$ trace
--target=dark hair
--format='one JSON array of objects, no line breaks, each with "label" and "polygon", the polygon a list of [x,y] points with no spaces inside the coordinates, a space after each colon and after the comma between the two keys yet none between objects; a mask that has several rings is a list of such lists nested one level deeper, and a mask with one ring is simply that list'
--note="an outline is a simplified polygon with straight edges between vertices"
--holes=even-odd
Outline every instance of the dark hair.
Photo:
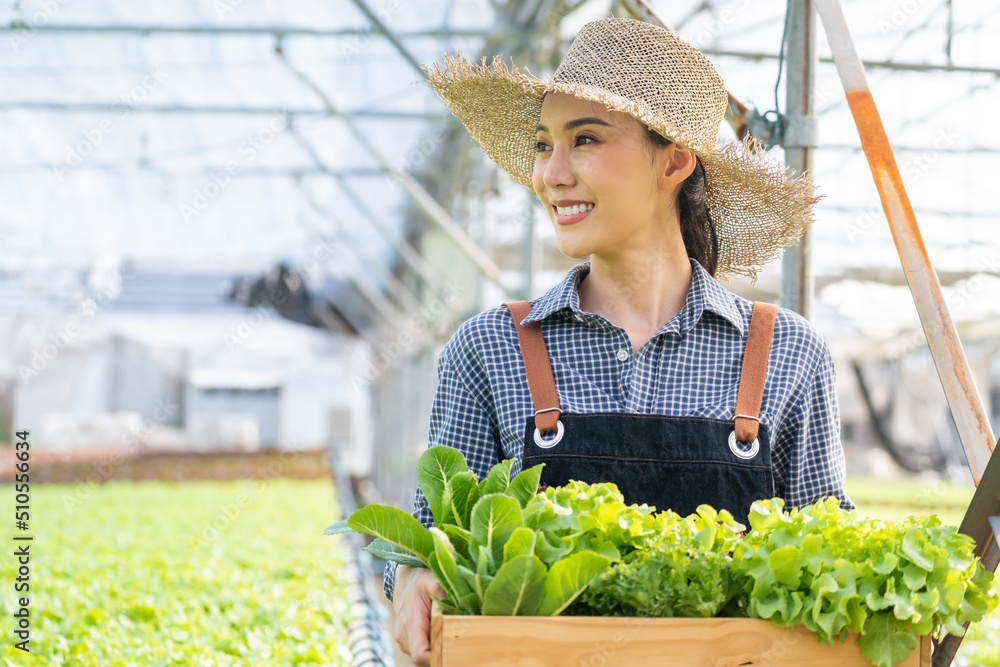
[{"label": "dark hair", "polygon": [[[700,159],[696,155],[696,165],[694,170],[682,185],[677,198],[681,233],[689,257],[695,259],[714,277],[719,253],[716,229],[708,205],[704,169]],[[646,135],[648,142],[654,146],[668,146],[673,142],[651,129],[647,128]]]}]

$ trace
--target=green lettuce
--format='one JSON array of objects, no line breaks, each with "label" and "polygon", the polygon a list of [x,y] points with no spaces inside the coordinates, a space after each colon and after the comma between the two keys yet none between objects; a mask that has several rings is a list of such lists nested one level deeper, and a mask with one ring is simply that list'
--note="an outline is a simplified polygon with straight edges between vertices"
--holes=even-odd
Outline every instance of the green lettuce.
[{"label": "green lettuce", "polygon": [[638,548],[595,580],[585,592],[574,609],[576,613],[608,616],[711,617],[719,615],[729,606],[726,615],[745,615],[739,603],[745,580],[733,574],[731,552],[745,528],[725,510],[718,512],[708,505],[701,505],[696,513],[683,518],[671,511],[663,511],[656,515],[655,531],[644,540]]},{"label": "green lettuce", "polygon": [[855,512],[842,510],[837,499],[832,497],[786,513],[781,498],[754,502],[749,517],[751,531],[733,548],[733,571],[744,578],[749,616],[769,619],[782,627],[803,624],[826,646],[846,639],[849,632],[860,633],[858,643],[864,656],[878,667],[889,667],[905,659],[918,645],[917,636],[934,633],[940,638],[946,633],[964,635],[964,623],[979,621],[998,604],[990,589],[994,577],[974,555],[974,542],[954,527],[942,525],[938,517],[910,517],[898,525],[875,519],[859,520]]},{"label": "green lettuce", "polygon": [[863,655],[878,667],[890,667],[905,659],[918,646],[918,635],[964,634],[966,623],[977,622],[997,606],[997,594],[990,590],[994,577],[975,556],[973,540],[934,517],[912,517],[895,524],[879,520],[859,520],[855,512],[844,512],[835,497],[786,512],[781,498],[757,501],[751,506],[749,532],[728,513],[703,505],[687,518],[646,505],[627,505],[615,484],[575,482],[539,490],[542,464],[511,477],[513,460],[497,463],[480,483],[458,450],[437,445],[426,450],[419,459],[416,474],[436,524],[429,529],[399,508],[371,504],[325,530],[326,535],[355,531],[376,537],[366,549],[381,558],[433,570],[447,596],[439,602],[447,614],[519,615],[582,614],[616,616],[744,616],[768,619],[781,626],[803,625],[815,633],[820,643],[830,645],[856,632]]},{"label": "green lettuce", "polygon": [[590,485],[578,482],[538,492],[542,465],[524,470],[511,479],[512,459],[496,464],[481,484],[457,449],[435,446],[424,451],[417,464],[417,478],[435,522],[429,530],[401,508],[371,504],[325,530],[325,535],[354,531],[377,537],[366,549],[381,558],[433,570],[447,596],[439,602],[444,613],[496,615],[557,615],[567,609],[595,578],[652,532],[654,507],[627,506],[613,484]]}]

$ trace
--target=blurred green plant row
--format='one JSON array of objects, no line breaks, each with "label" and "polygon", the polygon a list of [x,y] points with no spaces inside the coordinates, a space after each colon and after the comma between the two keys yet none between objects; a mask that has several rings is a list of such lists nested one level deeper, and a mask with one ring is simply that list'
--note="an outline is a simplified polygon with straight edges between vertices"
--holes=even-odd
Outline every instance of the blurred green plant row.
[{"label": "blurred green plant row", "polygon": [[[338,513],[333,486],[330,480],[298,481],[281,479],[234,482],[116,482],[90,488],[84,485],[34,485],[31,492],[31,637],[31,655],[15,649],[10,631],[4,632],[0,665],[135,666],[351,665],[346,629],[349,613],[342,570],[343,546],[322,536],[322,528]],[[0,610],[6,619],[13,613],[14,596],[11,590],[0,598]],[[11,582],[15,576],[13,558],[4,558],[2,581]],[[9,527],[4,542],[12,544]]]}]

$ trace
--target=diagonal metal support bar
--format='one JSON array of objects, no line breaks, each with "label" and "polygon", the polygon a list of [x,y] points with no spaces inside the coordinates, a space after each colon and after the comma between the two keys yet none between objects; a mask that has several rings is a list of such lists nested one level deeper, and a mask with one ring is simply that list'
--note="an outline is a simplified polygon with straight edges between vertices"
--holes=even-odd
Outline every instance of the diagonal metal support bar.
[{"label": "diagonal metal support bar", "polygon": [[420,63],[402,42],[379,18],[367,5],[363,0],[353,0],[353,2],[358,8],[378,30],[383,36],[393,44],[403,57],[407,59],[416,70],[420,72]]},{"label": "diagonal metal support bar", "polygon": [[443,279],[415,248],[395,230],[390,227],[357,193],[346,181],[344,174],[337,172],[329,172],[336,182],[341,191],[369,221],[373,223],[384,235],[391,240],[403,259],[410,267],[436,294],[440,294],[445,288]]},{"label": "diagonal metal support bar", "polygon": [[304,199],[311,208],[324,217],[333,221],[337,229],[337,235],[346,237],[348,247],[354,250],[362,267],[371,268],[381,275],[382,279],[399,306],[401,311],[406,308],[413,309],[420,309],[419,297],[411,292],[392,272],[380,264],[371,262],[371,258],[363,256],[359,249],[363,247],[350,225],[345,225],[325,206],[312,195],[301,181],[297,183],[299,191]]},{"label": "diagonal metal support bar", "polygon": [[[395,168],[381,152],[349,118],[341,117],[341,120],[355,138],[379,163],[385,171],[393,176],[408,192],[424,213],[444,231],[472,261],[475,266],[492,282],[499,287],[506,298],[514,298],[511,290],[502,283],[499,267],[495,263],[447,213],[415,179]],[[280,48],[275,50],[283,63],[307,86],[314,91],[328,109],[335,114],[335,106],[322,89],[288,60]]]},{"label": "diagonal metal support bar", "polygon": [[[345,181],[346,177],[344,172],[331,169],[316,152],[314,148],[297,132],[293,132],[294,138],[313,160],[319,173],[333,177],[342,193],[349,198],[352,202],[381,233],[399,254],[401,258],[428,287],[436,294],[440,294],[444,288],[443,281],[421,255],[403,238],[393,229],[381,219]],[[375,173],[385,174],[381,169]]]},{"label": "diagonal metal support bar", "polygon": [[[404,240],[397,235],[365,206],[359,206],[362,211],[384,236],[385,240],[399,253],[401,257],[432,290],[437,291],[440,287],[440,282],[420,255]],[[313,160],[320,172],[333,176],[336,180],[340,189],[351,197],[353,202],[358,205],[360,199],[352,189],[343,183],[343,174],[329,169],[325,163],[312,146],[296,129],[291,123],[292,134],[296,141]]]},{"label": "diagonal metal support bar", "polygon": [[355,255],[348,254],[344,249],[340,249],[341,257],[362,270],[351,272],[351,280],[360,292],[375,308],[387,324],[397,330],[405,320],[401,311],[381,292],[364,271],[364,267],[359,262],[359,258]]},{"label": "diagonal metal support bar", "polygon": [[[1000,446],[996,446],[959,529],[960,532],[973,538],[976,544],[975,553],[987,569],[995,572],[1000,562],[1000,453]],[[954,635],[948,635],[934,648],[933,659],[933,667],[948,667],[952,662],[963,639]]]},{"label": "diagonal metal support bar", "polygon": [[934,363],[958,431],[974,481],[979,484],[995,446],[995,437],[983,403],[976,387],[973,375],[941,289],[941,285],[930,259],[890,144],[868,85],[863,65],[858,56],[838,0],[816,0],[815,5],[824,26],[837,67],[881,200]]}]

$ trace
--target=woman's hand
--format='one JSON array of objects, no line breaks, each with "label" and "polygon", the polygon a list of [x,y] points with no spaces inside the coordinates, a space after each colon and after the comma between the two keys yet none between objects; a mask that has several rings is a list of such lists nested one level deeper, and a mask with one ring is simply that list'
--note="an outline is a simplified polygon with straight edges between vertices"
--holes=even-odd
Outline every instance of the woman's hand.
[{"label": "woman's hand", "polygon": [[396,574],[393,601],[396,617],[394,640],[403,652],[410,656],[416,667],[430,667],[430,630],[431,594],[440,599],[447,596],[433,572],[428,569],[398,564]]}]

